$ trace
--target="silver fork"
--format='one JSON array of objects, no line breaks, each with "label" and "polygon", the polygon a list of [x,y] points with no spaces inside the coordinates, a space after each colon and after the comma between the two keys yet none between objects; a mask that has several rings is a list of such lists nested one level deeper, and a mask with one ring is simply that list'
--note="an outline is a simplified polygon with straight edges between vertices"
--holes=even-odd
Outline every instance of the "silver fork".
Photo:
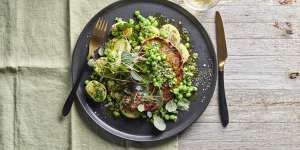
[{"label": "silver fork", "polygon": [[76,92],[80,82],[83,75],[84,69],[87,63],[88,59],[94,55],[94,53],[101,45],[105,40],[105,38],[107,34],[107,29],[108,23],[105,19],[101,18],[99,18],[96,23],[94,28],[92,32],[92,35],[90,39],[89,46],[89,50],[85,52],[87,56],[87,59],[84,59],[85,61],[81,67],[79,69],[79,75],[63,107],[62,114],[64,116],[66,116],[70,111],[75,98],[76,98]]}]

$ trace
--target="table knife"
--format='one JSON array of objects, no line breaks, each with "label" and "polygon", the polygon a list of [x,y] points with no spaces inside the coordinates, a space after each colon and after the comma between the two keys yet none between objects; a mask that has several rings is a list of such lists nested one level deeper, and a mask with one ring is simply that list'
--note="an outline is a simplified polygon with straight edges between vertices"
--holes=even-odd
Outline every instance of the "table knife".
[{"label": "table knife", "polygon": [[229,122],[229,118],[227,105],[225,93],[224,80],[224,67],[225,61],[227,57],[227,52],[225,36],[223,24],[223,22],[220,14],[217,10],[215,18],[216,30],[216,39],[217,47],[218,67],[218,92],[219,110],[220,116],[223,127],[225,127],[227,126]]}]

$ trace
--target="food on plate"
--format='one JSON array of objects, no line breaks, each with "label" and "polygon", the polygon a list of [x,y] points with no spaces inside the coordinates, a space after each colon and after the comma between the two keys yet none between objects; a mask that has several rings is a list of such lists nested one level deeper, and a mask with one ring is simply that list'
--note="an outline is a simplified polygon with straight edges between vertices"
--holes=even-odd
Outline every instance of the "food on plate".
[{"label": "food on plate", "polygon": [[191,44],[186,34],[180,33],[180,30],[173,24],[169,22],[165,23],[159,21],[158,17],[152,16],[143,17],[139,11],[135,11],[133,19],[126,20],[121,18],[116,18],[116,22],[111,26],[111,35],[103,48],[99,49],[97,56],[90,59],[87,64],[93,69],[90,79],[86,80],[85,88],[88,95],[96,102],[103,103],[115,118],[124,117],[132,119],[141,118],[148,120],[160,131],[164,131],[167,127],[165,121],[177,121],[179,111],[189,110],[190,101],[189,99],[197,89],[192,83],[195,76],[198,72],[196,65],[198,54],[192,52]]}]

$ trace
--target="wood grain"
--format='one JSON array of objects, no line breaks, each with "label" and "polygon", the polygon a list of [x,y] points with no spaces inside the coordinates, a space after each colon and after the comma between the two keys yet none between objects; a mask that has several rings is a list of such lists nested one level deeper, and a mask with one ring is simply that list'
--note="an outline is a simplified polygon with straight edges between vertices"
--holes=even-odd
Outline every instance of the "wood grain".
[{"label": "wood grain", "polygon": [[[224,25],[226,37],[226,39],[299,39],[300,37],[300,23],[290,23],[292,24],[293,34],[288,34],[284,31],[278,29],[273,26],[274,23],[227,23],[225,19],[224,21]],[[207,29],[207,31],[210,35],[211,39],[215,39],[215,28],[214,23],[208,23],[202,22],[203,26]],[[238,31],[236,30],[239,29]]]},{"label": "wood grain", "polygon": [[[289,72],[300,72],[300,26],[299,21],[300,1],[286,5],[282,5],[276,0],[221,0],[217,6],[210,10],[204,13],[196,12],[186,8],[196,16],[207,30],[214,44],[215,44],[215,37],[214,14],[216,10],[220,11],[223,17],[227,42],[228,52],[229,56],[225,66],[225,83],[230,119],[229,125],[226,129],[222,128],[218,114],[217,93],[215,93],[207,109],[199,119],[185,132],[179,137],[179,150],[186,150],[213,149],[217,150],[224,149],[261,149],[266,150],[283,149],[298,150],[300,146],[300,136],[299,132],[300,122],[300,79],[298,78],[291,80],[288,76]],[[276,21],[283,25],[287,22],[291,24],[292,35],[273,26]],[[185,7],[182,0],[175,1]]]},{"label": "wood grain", "polygon": [[202,13],[195,14],[197,17],[204,22],[210,22],[214,23],[214,14],[216,10],[222,13],[222,17],[226,22],[227,23],[273,23],[275,19],[276,20],[281,21],[295,22],[299,22],[300,20],[300,14],[295,12],[300,12],[300,7],[296,6],[292,6],[286,7],[281,5],[277,6],[260,5],[258,6],[252,5],[254,6],[244,5],[239,5],[237,6],[219,6],[215,7],[204,14]]},{"label": "wood grain", "polygon": [[295,149],[299,147],[300,133],[299,131],[300,127],[300,123],[230,123],[226,130],[224,130],[219,123],[196,123],[181,136],[182,140],[180,142],[180,149]]},{"label": "wood grain", "polygon": [[230,56],[300,56],[300,49],[299,51],[300,43],[300,39],[259,39],[253,40],[250,38],[248,39],[227,39],[227,46],[229,53],[230,51]]}]

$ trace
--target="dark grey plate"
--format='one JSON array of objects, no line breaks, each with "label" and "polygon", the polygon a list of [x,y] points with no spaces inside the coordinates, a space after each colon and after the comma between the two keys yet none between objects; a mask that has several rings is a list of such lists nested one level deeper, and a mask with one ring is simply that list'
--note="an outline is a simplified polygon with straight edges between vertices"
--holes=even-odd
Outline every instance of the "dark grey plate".
[{"label": "dark grey plate", "polygon": [[174,136],[186,129],[189,126],[199,117],[206,108],[209,103],[214,91],[216,80],[216,60],[213,46],[207,33],[203,27],[194,16],[181,7],[171,2],[158,0],[132,0],[128,1],[120,1],[113,3],[96,14],[86,25],[79,37],[73,53],[72,64],[72,76],[73,82],[77,79],[79,66],[81,66],[85,58],[83,51],[87,50],[87,46],[89,41],[89,36],[96,22],[97,18],[102,17],[109,21],[110,26],[113,24],[115,17],[132,18],[135,10],[139,9],[144,16],[153,15],[159,13],[169,18],[181,21],[183,26],[190,32],[191,41],[195,52],[199,53],[199,58],[198,65],[200,72],[193,84],[197,85],[199,90],[191,97],[192,103],[189,111],[183,111],[179,113],[178,119],[176,123],[170,122],[167,123],[167,129],[163,132],[157,131],[150,122],[140,119],[133,120],[124,118],[118,119],[114,119],[107,113],[102,105],[93,103],[86,94],[84,88],[84,80],[89,78],[90,68],[85,68],[84,78],[79,87],[77,92],[78,100],[77,104],[87,118],[88,122],[94,126],[94,129],[102,131],[101,134],[119,139],[123,139],[140,142],[149,142],[160,141]]}]

